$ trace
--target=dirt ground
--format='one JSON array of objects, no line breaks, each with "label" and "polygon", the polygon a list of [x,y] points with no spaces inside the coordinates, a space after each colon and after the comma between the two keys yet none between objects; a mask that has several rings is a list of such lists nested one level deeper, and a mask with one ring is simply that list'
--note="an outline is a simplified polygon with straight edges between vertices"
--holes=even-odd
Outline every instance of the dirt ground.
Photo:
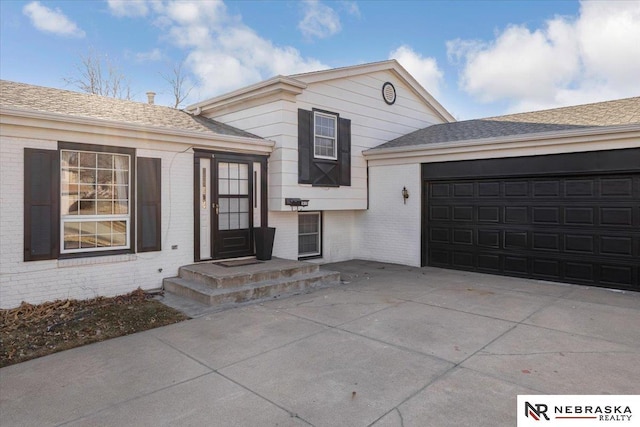
[{"label": "dirt ground", "polygon": [[0,310],[0,367],[11,365],[60,351],[112,338],[179,322],[188,318],[179,312],[153,299],[153,295],[139,289],[131,293],[110,298],[103,297],[87,300],[61,300],[35,305],[25,303],[14,309]]}]

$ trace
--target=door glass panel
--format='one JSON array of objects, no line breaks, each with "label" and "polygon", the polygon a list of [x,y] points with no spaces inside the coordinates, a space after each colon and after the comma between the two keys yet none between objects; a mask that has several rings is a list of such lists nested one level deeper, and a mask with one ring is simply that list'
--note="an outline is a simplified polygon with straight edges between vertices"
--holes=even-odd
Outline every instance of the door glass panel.
[{"label": "door glass panel", "polygon": [[219,230],[228,230],[229,228],[229,218],[230,214],[228,213],[220,213],[219,216]]},{"label": "door glass panel", "polygon": [[229,180],[229,189],[228,194],[235,195],[241,194],[239,192],[239,182],[236,178],[235,180]]},{"label": "door glass panel", "polygon": [[219,178],[224,179],[230,178],[229,177],[229,164],[227,163],[221,162],[223,163],[219,163]]},{"label": "door glass panel", "polygon": [[219,201],[220,208],[219,208],[221,213],[228,213],[229,211],[229,199],[227,198],[220,198]]},{"label": "door glass panel", "polygon": [[235,163],[230,163],[229,166],[229,178],[237,180],[239,177],[239,164]]},{"label": "door glass panel", "polygon": [[247,213],[239,213],[239,217],[240,223],[239,225],[240,229],[245,229],[249,228],[249,214]]}]

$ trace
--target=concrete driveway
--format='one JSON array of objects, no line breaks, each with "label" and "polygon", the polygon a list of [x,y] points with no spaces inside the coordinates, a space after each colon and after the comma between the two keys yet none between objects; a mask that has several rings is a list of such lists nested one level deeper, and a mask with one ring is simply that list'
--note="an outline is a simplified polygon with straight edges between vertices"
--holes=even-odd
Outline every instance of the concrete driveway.
[{"label": "concrete driveway", "polygon": [[422,269],[353,260],[327,267],[342,272],[343,286],[210,314],[186,322],[67,351],[0,370],[0,424],[34,426],[58,425],[303,426],[515,426],[517,394],[640,394],[640,294],[429,268]]}]

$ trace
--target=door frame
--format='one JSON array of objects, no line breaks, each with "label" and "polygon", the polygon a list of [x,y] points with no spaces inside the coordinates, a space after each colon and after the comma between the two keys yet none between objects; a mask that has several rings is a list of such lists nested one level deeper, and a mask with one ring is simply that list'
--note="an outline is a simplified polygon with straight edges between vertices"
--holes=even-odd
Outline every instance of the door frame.
[{"label": "door frame", "polygon": [[[212,170],[216,159],[232,162],[247,162],[260,164],[260,188],[256,188],[254,184],[249,185],[253,188],[252,194],[250,196],[250,202],[254,204],[255,210],[255,198],[259,193],[260,201],[259,205],[260,211],[261,228],[268,226],[268,209],[267,204],[268,198],[267,191],[268,187],[267,182],[268,172],[267,168],[268,162],[268,156],[243,154],[199,149],[194,149],[193,199],[194,241],[194,261],[199,263],[202,259],[200,252],[200,190],[199,186],[200,178],[200,159],[205,158],[211,159]],[[217,223],[213,213],[210,215],[211,221],[210,231],[211,233],[211,246],[212,256],[215,252],[214,227]],[[211,181],[212,190],[217,194],[217,182]],[[250,229],[253,229],[253,222],[250,217]],[[204,261],[223,258],[211,258],[207,257]],[[211,204],[208,209],[212,209]],[[255,254],[254,250],[251,254]]]}]

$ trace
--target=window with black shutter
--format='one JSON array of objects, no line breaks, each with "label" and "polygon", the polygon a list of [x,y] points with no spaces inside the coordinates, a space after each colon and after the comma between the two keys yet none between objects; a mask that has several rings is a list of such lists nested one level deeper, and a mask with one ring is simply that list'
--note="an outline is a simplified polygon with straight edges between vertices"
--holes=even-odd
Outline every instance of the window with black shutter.
[{"label": "window with black shutter", "polygon": [[298,182],[302,184],[311,184],[315,186],[335,187],[351,185],[351,124],[350,120],[342,118],[336,113],[315,109],[311,111],[298,109],[298,161],[299,177]]},{"label": "window with black shutter", "polygon": [[[161,159],[139,158],[136,169],[135,149],[60,142],[58,150],[24,149],[24,261],[55,259],[62,256],[88,256],[136,251],[134,223],[138,227],[137,244],[138,252],[160,250],[161,204]],[[137,204],[134,184],[137,184]],[[141,174],[136,181],[136,172]]]}]

